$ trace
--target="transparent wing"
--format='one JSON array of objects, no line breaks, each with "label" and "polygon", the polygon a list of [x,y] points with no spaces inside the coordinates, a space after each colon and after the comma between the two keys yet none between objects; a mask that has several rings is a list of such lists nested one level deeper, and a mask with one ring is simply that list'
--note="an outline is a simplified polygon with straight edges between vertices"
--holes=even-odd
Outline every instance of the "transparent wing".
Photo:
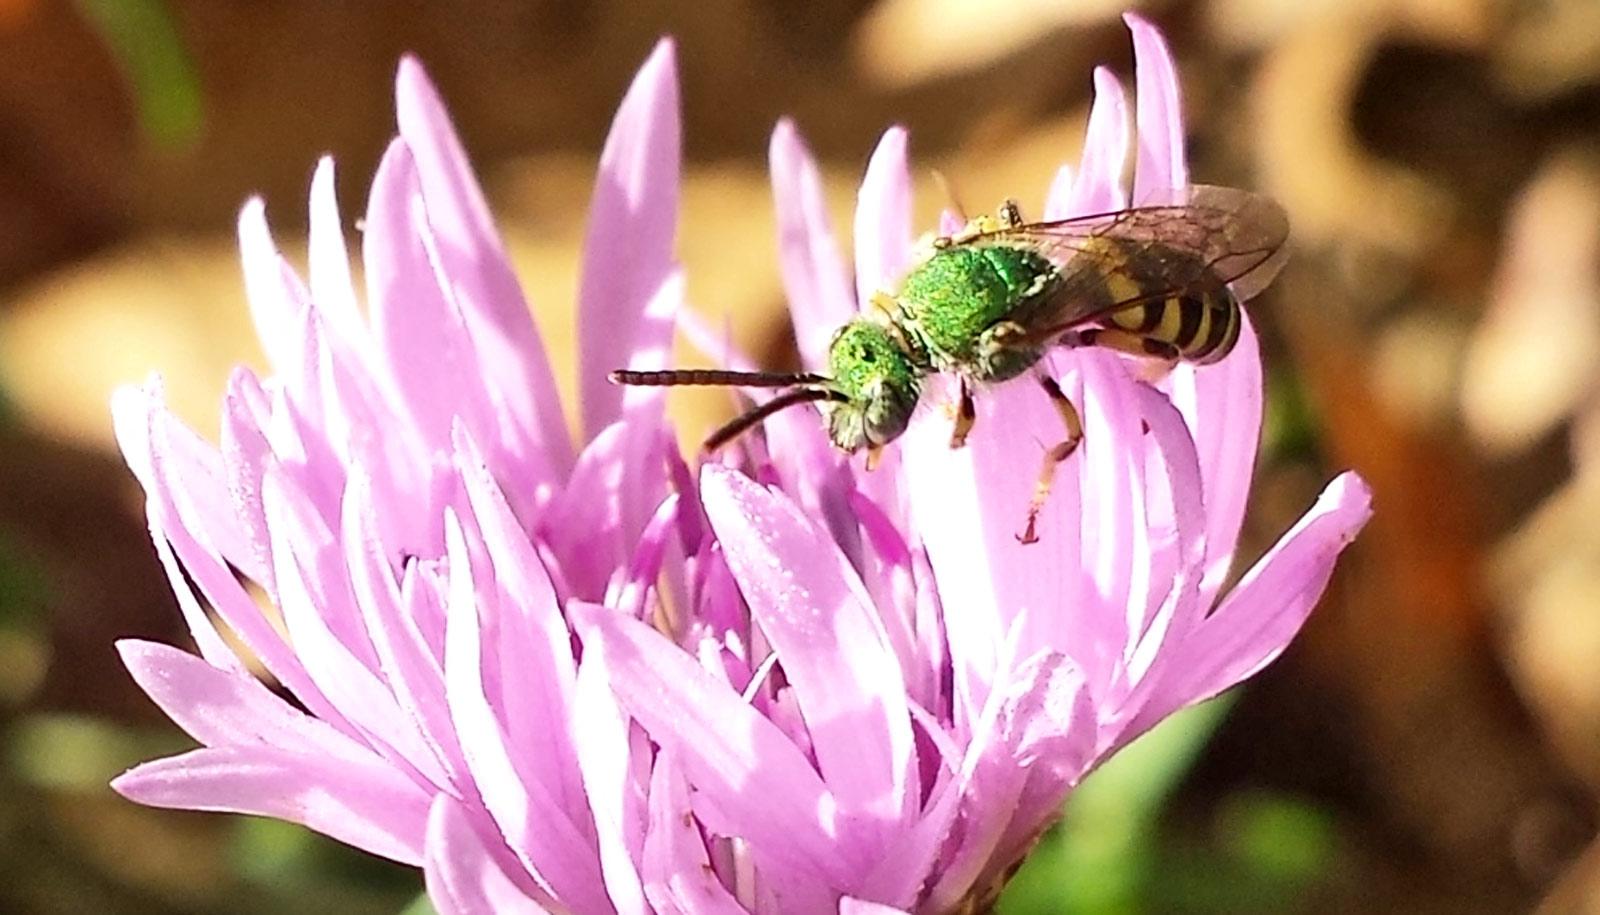
[{"label": "transparent wing", "polygon": [[[1041,313],[1028,323],[1061,330],[1140,302],[1161,299],[1220,282],[1228,284],[1239,301],[1254,297],[1275,277],[1284,260],[1288,226],[1284,210],[1269,198],[1238,189],[1202,185],[1160,194],[1142,205],[1121,211],[1003,228],[973,237],[970,243],[1024,243],[1062,266]],[[1138,295],[1114,294],[1117,289],[1138,289]]]}]

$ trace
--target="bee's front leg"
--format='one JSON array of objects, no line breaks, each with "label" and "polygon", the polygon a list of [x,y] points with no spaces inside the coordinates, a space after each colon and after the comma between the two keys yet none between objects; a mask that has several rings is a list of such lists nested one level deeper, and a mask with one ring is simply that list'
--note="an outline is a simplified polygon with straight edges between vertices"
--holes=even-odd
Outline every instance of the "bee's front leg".
[{"label": "bee's front leg", "polygon": [[963,447],[976,419],[975,403],[970,386],[965,376],[959,376],[959,393],[949,445],[952,450]]}]

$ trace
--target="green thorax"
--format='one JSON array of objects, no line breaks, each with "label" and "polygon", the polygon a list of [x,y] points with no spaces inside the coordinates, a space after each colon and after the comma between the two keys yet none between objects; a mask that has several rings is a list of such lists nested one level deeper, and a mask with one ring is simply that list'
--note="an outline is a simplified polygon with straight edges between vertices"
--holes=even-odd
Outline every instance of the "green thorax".
[{"label": "green thorax", "polygon": [[1015,308],[1039,292],[1058,269],[1051,261],[1031,248],[1011,244],[957,245],[941,249],[908,273],[897,296],[903,322],[925,348],[936,367],[947,369],[971,363],[980,334],[999,321],[1014,317]]}]

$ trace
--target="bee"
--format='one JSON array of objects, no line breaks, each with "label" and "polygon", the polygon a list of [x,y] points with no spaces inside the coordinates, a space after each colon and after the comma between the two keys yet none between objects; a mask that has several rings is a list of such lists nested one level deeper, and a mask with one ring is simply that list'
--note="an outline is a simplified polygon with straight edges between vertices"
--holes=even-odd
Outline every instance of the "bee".
[{"label": "bee", "polygon": [[958,392],[950,446],[961,448],[976,420],[974,386],[1006,382],[1031,372],[1062,418],[1067,435],[1045,455],[1020,542],[1036,542],[1035,522],[1045,502],[1056,465],[1068,457],[1083,437],[1079,414],[1054,380],[1035,367],[1052,346],[1101,346],[1162,363],[1212,363],[1226,356],[1238,339],[1243,320],[1240,304],[1263,290],[1281,267],[1289,227],[1283,209],[1269,198],[1238,189],[1196,185],[1118,211],[1043,222],[1025,222],[1015,201],[1005,201],[994,215],[975,218],[953,235],[936,237],[894,291],[876,294],[872,309],[842,325],[830,340],[826,374],[685,370],[612,372],[612,382],[633,385],[713,385],[788,389],[715,430],[704,443],[708,452],[723,446],[774,413],[802,403],[818,403],[832,444],[849,453],[867,449],[871,468],[880,450],[905,432],[929,376],[944,372],[957,378]]}]

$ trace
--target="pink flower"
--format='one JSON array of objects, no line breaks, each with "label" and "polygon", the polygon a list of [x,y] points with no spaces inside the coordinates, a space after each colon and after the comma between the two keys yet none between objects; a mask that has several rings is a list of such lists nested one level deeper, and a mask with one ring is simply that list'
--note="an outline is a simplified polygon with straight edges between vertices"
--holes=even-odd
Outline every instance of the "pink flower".
[{"label": "pink flower", "polygon": [[[151,530],[200,652],[124,641],[128,668],[157,703],[204,746],[123,774],[115,788],[143,804],[276,815],[422,869],[440,912],[940,912],[988,899],[1085,772],[1165,714],[1232,686],[1275,658],[1299,627],[1368,511],[1365,484],[1348,474],[1218,603],[1242,516],[1260,424],[1261,367],[1251,333],[1224,362],[1145,384],[1122,356],[1062,349],[1047,364],[1085,416],[1085,444],[1060,470],[1034,546],[1014,540],[1041,443],[1060,437],[1059,419],[1030,384],[984,391],[969,447],[950,452],[942,411],[926,406],[876,473],[830,449],[814,411],[779,413],[746,442],[744,473],[713,463],[695,475],[672,447],[658,390],[609,387],[607,370],[663,366],[683,293],[673,253],[679,140],[672,46],[663,42],[634,81],[608,139],[593,200],[580,299],[582,442],[574,456],[538,337],[457,139],[418,64],[400,66],[400,134],[379,168],[365,221],[366,312],[356,303],[326,162],[313,180],[310,279],[304,284],[275,252],[258,202],[240,218],[246,282],[274,375],[235,374],[224,407],[220,449],[181,426],[162,405],[159,384],[117,395],[118,438],[147,492]],[[771,146],[782,262],[803,355],[817,366],[828,334],[877,288],[892,288],[912,253],[905,133],[890,130],[870,163],[857,210],[855,283],[836,255],[813,166],[792,127],[781,124]],[[1130,16],[1138,59],[1137,168],[1132,197],[1187,182],[1172,60],[1154,28]],[[1125,202],[1119,175],[1128,138],[1120,87],[1103,71],[1082,164],[1057,176],[1044,215],[1113,209]],[[223,635],[225,627],[295,703],[263,686]],[[239,578],[255,583],[275,610],[264,613]]]},{"label": "pink flower", "polygon": [[[772,910],[822,911],[854,898],[910,911],[943,912],[991,898],[1084,773],[1171,712],[1215,695],[1255,673],[1282,652],[1324,590],[1335,559],[1369,517],[1369,491],[1353,473],[1337,478],[1305,517],[1225,595],[1221,591],[1235,552],[1260,431],[1262,382],[1257,341],[1248,327],[1233,354],[1213,367],[1180,366],[1156,386],[1140,382],[1135,362],[1095,349],[1057,349],[1046,362],[1085,418],[1084,446],[1061,467],[1040,523],[1041,543],[1024,547],[1015,540],[1044,446],[1063,437],[1060,418],[1034,384],[1008,382],[979,396],[977,425],[965,449],[948,449],[949,418],[927,403],[875,473],[831,449],[814,414],[798,409],[774,415],[751,451],[757,482],[716,466],[703,470],[701,491],[709,522],[777,672],[709,670],[643,623],[592,607],[576,615],[587,646],[600,652],[622,705],[646,732],[695,793],[685,808],[714,834],[734,836],[774,894]],[[892,289],[913,255],[905,132],[891,129],[873,155],[858,196],[854,284],[827,225],[814,166],[792,126],[783,123],[771,141],[784,277],[806,368],[823,371],[828,337],[878,289]],[[1131,202],[1121,178],[1129,142],[1135,142],[1132,203],[1187,183],[1176,79],[1164,41],[1151,25],[1130,14],[1137,60],[1137,133],[1129,138],[1123,89],[1102,68],[1082,163],[1055,176],[1042,218],[1116,210]]]},{"label": "pink flower", "polygon": [[[320,165],[312,185],[309,283],[303,282],[274,249],[259,200],[245,206],[239,225],[247,290],[274,376],[237,370],[224,401],[221,448],[205,443],[167,412],[158,384],[118,393],[114,408],[120,444],[147,492],[150,528],[199,650],[198,657],[161,644],[122,642],[123,657],[142,688],[204,747],[133,769],[114,783],[127,798],[160,806],[257,813],[296,821],[376,854],[423,866],[443,910],[563,908],[606,913],[627,899],[605,876],[624,856],[614,835],[624,792],[645,787],[612,761],[626,758],[628,727],[599,681],[581,676],[561,603],[571,598],[641,606],[674,516],[667,478],[678,462],[658,392],[622,391],[603,382],[617,364],[659,365],[667,352],[683,287],[674,258],[679,149],[674,47],[663,41],[641,71],[615,119],[594,195],[580,298],[584,339],[582,401],[586,443],[575,456],[541,343],[478,186],[437,95],[415,60],[403,61],[396,81],[400,129],[376,174],[364,225],[365,311],[352,285],[329,161]],[[225,627],[304,712],[259,683],[221,633]],[[235,573],[258,586],[277,611],[264,614]],[[474,897],[509,892],[518,906]]]}]

